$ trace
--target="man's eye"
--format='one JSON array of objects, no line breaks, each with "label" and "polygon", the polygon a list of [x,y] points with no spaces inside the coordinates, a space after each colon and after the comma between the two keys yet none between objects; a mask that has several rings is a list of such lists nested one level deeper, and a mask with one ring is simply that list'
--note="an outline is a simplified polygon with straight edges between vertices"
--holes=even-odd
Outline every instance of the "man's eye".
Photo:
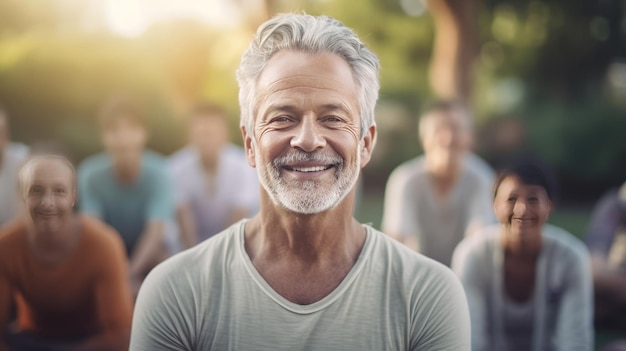
[{"label": "man's eye", "polygon": [[281,117],[277,117],[271,120],[271,123],[283,123],[291,121],[291,119],[289,117],[285,116],[279,116]]},{"label": "man's eye", "polygon": [[322,120],[325,122],[332,122],[330,123],[341,122],[342,120],[342,119],[338,117],[333,115],[328,115],[330,116],[325,116]]}]

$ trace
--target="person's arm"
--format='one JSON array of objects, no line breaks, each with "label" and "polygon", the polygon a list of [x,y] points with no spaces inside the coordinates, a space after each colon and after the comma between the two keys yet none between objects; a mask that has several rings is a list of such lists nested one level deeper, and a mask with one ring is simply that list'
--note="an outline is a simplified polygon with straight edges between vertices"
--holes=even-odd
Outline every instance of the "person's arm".
[{"label": "person's arm", "polygon": [[459,279],[463,287],[468,304],[470,313],[471,327],[471,342],[473,351],[487,351],[491,350],[488,328],[487,296],[488,292],[484,283],[485,274],[489,274],[485,269],[484,260],[487,254],[480,255],[474,252],[474,247],[467,244],[467,241],[462,241],[456,249],[453,254],[451,267]]},{"label": "person's arm", "polygon": [[609,265],[605,256],[598,253],[591,253],[591,261],[593,284],[597,290],[617,297],[620,296],[626,301],[626,272],[614,268]]},{"label": "person's arm", "polygon": [[593,299],[592,282],[589,257],[585,249],[581,248],[568,264],[566,269],[567,275],[564,285],[564,289],[562,293],[557,316],[556,341],[557,350],[562,351],[585,351],[592,350],[594,341],[593,330]]},{"label": "person's arm", "polygon": [[152,220],[147,223],[145,228],[139,239],[135,248],[130,257],[130,271],[131,283],[136,286],[132,286],[133,291],[136,291],[141,283],[148,272],[164,258],[164,240],[163,242],[165,223],[159,220]]},{"label": "person's arm", "polygon": [[177,206],[176,212],[176,216],[179,229],[179,238],[180,242],[185,249],[196,245],[199,241],[193,213],[189,205],[185,203],[182,203]]},{"label": "person's arm", "polygon": [[620,203],[616,191],[610,191],[602,197],[594,208],[585,240],[590,252],[591,256],[593,283],[597,291],[603,292],[613,296],[623,296],[626,302],[626,273],[610,265],[609,260],[609,254],[615,240],[622,216]]},{"label": "person's arm", "polygon": [[166,222],[175,220],[175,211],[174,202],[172,194],[172,183],[167,170],[164,164],[159,164],[162,168],[155,167],[145,170],[152,172],[149,186],[151,192],[146,211],[146,223],[143,230],[131,255],[130,260],[130,272],[132,280],[140,282],[153,267],[165,258],[164,232],[166,227]]}]

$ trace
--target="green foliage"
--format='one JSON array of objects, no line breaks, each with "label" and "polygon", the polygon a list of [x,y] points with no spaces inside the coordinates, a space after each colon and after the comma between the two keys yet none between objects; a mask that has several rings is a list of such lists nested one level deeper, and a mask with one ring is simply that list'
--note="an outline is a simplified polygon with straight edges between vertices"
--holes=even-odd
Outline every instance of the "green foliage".
[{"label": "green foliage", "polygon": [[[103,31],[102,13],[94,12],[88,0],[0,0],[0,103],[10,111],[15,139],[29,143],[39,140],[57,139],[65,143],[78,161],[101,148],[94,118],[99,107],[106,98],[120,90],[137,96],[148,111],[152,128],[150,146],[166,154],[183,144],[183,126],[180,106],[192,99],[209,98],[223,103],[231,114],[234,135],[238,117],[237,90],[234,74],[241,54],[253,34],[247,24],[235,29],[214,28],[190,20],[158,24],[138,38],[122,38]],[[626,145],[622,135],[626,127],[626,93],[608,84],[608,70],[614,63],[626,61],[626,1],[619,0],[570,1],[482,0],[478,15],[480,51],[474,92],[477,123],[479,127],[498,115],[515,113],[523,119],[529,130],[531,146],[551,163],[572,185],[595,184],[596,190],[626,179]],[[379,56],[382,62],[378,147],[367,170],[369,178],[382,184],[393,167],[420,152],[416,136],[416,112],[424,101],[432,99],[427,76],[435,29],[428,13],[414,18],[403,13],[399,0],[364,0],[357,2],[342,0],[270,1],[280,12],[293,11],[332,15],[354,29]],[[403,108],[384,109],[397,104]]]}]

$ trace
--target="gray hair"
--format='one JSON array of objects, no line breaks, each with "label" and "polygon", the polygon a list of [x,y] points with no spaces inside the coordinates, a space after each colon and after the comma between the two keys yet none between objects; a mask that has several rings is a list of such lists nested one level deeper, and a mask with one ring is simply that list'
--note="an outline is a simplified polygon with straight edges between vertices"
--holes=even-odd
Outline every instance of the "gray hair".
[{"label": "gray hair", "polygon": [[71,161],[68,160],[65,156],[53,154],[36,154],[29,157],[21,167],[18,173],[17,185],[21,195],[24,195],[31,180],[33,170],[35,166],[45,161],[53,161],[61,164],[67,168],[71,173],[71,179],[72,189],[76,191],[76,171]]},{"label": "gray hair", "polygon": [[374,109],[378,98],[379,84],[378,76],[380,68],[378,57],[364,45],[352,30],[333,18],[326,16],[315,16],[291,13],[278,15],[261,25],[247,50],[243,54],[240,65],[237,71],[237,78],[239,85],[239,99],[241,115],[240,125],[246,128],[247,133],[254,136],[254,117],[257,107],[257,87],[258,79],[270,59],[281,50],[290,50],[304,52],[312,54],[323,53],[333,53],[343,58],[350,66],[358,91],[358,98],[360,117],[361,137],[365,134],[366,130],[375,123],[374,116]]}]

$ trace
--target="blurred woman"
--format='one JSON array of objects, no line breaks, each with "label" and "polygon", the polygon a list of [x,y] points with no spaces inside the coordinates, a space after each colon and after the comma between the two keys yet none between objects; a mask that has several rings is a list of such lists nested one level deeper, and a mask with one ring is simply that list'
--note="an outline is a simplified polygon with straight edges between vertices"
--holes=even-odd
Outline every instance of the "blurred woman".
[{"label": "blurred woman", "polygon": [[589,255],[584,245],[572,235],[564,230],[545,223],[551,211],[554,192],[554,182],[539,165],[532,163],[519,163],[500,172],[495,181],[493,207],[499,224],[485,228],[475,235],[462,241],[455,250],[452,267],[463,283],[470,308],[472,327],[472,350],[512,351],[575,350],[593,350],[593,297]]}]

